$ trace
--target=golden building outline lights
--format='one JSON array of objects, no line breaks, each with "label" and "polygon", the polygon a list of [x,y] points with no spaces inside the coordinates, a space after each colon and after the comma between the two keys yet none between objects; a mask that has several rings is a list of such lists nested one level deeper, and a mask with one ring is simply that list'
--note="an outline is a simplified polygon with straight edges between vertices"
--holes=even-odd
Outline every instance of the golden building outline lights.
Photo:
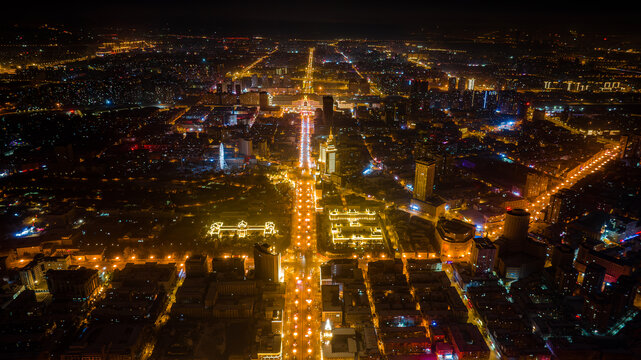
[{"label": "golden building outline lights", "polygon": [[244,238],[251,233],[260,233],[264,236],[277,234],[278,232],[273,222],[267,222],[263,225],[249,225],[245,220],[241,220],[237,225],[226,225],[222,222],[214,222],[209,228],[208,235],[217,237],[230,236],[236,235],[240,238]]},{"label": "golden building outline lights", "polygon": [[343,244],[347,243],[352,245],[375,244],[382,244],[384,240],[382,229],[378,223],[369,225],[362,222],[377,222],[377,212],[367,209],[363,211],[359,211],[352,209],[345,211],[340,211],[335,209],[329,212],[329,217],[331,225],[330,231],[333,244]]},{"label": "golden building outline lights", "polygon": [[329,212],[329,219],[333,221],[341,220],[356,221],[362,220],[375,221],[377,213],[373,210],[367,209],[363,211],[358,211],[353,209],[349,209],[346,211],[340,211],[335,209]]}]

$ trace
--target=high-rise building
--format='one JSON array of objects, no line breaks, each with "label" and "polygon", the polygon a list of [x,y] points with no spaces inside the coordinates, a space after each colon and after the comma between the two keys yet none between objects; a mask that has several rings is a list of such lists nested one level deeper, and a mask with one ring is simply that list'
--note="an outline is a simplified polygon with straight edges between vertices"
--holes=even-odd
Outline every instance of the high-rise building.
[{"label": "high-rise building", "polygon": [[432,160],[417,160],[415,164],[415,175],[413,187],[413,194],[414,198],[423,201],[432,195],[433,191],[435,172],[436,166],[436,162]]},{"label": "high-rise building", "polygon": [[533,171],[527,172],[525,187],[521,195],[526,198],[532,198],[537,196],[546,191],[548,187],[549,181],[549,177],[545,174]]},{"label": "high-rise building", "polygon": [[514,209],[507,212],[505,218],[503,234],[504,238],[513,243],[522,243],[526,241],[528,237],[528,230],[529,226],[530,214],[526,211],[522,209]]},{"label": "high-rise building", "polygon": [[272,252],[272,248],[267,244],[257,244],[254,245],[255,280],[256,279],[262,280],[268,282],[279,282],[281,262],[280,254]]},{"label": "high-rise building", "polygon": [[577,211],[577,203],[579,199],[579,195],[577,192],[570,189],[561,189],[550,197],[550,202],[545,217],[545,221],[552,223],[562,223],[575,216]]},{"label": "high-rise building", "polygon": [[326,173],[331,174],[337,171],[336,164],[337,150],[333,143],[329,143],[325,152],[326,154]]},{"label": "high-rise building", "polygon": [[387,96],[383,101],[383,107],[384,121],[388,124],[401,123],[406,121],[407,112],[408,106],[408,99],[404,98],[400,96]]},{"label": "high-rise building", "polygon": [[467,81],[466,89],[472,91],[474,90],[475,84],[475,79],[473,78],[469,79]]},{"label": "high-rise building", "polygon": [[223,84],[221,83],[217,83],[216,86],[216,92],[218,93],[222,93],[223,91]]},{"label": "high-rise building", "polygon": [[319,158],[319,162],[320,170],[322,174],[331,174],[337,171],[337,149],[334,143],[334,138],[332,133],[332,129],[330,127],[330,133],[326,142],[320,144]]},{"label": "high-rise building", "polygon": [[427,80],[414,80],[411,86],[409,98],[409,102],[410,112],[414,114],[423,109],[427,107],[429,98],[429,84]]},{"label": "high-rise building", "polygon": [[605,331],[609,323],[612,305],[606,297],[602,294],[597,294],[591,295],[585,297],[582,314],[582,319],[589,328],[599,331]]},{"label": "high-rise building", "polygon": [[259,94],[259,105],[262,110],[271,106],[271,100],[272,96],[268,93],[264,91],[261,91]]},{"label": "high-rise building", "polygon": [[329,125],[331,125],[333,121],[333,115],[334,109],[333,111],[334,104],[333,97],[329,95],[325,95],[327,96],[323,96],[323,116],[324,124]]},{"label": "high-rise building", "polygon": [[450,77],[448,80],[448,91],[450,91],[451,92],[456,90],[457,80],[457,78],[455,77]]},{"label": "high-rise building", "polygon": [[556,289],[560,295],[567,296],[571,295],[576,287],[576,283],[578,275],[578,272],[570,265],[563,265],[555,268],[554,277],[554,282]]},{"label": "high-rise building", "polygon": [[458,79],[458,84],[457,88],[459,91],[463,91],[467,89],[467,79],[464,77],[462,77]]},{"label": "high-rise building", "polygon": [[252,150],[253,146],[251,138],[241,138],[238,143],[239,147],[239,153],[240,155],[248,157],[252,155]]},{"label": "high-rise building", "polygon": [[241,84],[235,84],[235,93],[236,95],[240,95],[242,93],[241,88]]},{"label": "high-rise building", "polygon": [[634,305],[635,291],[639,285],[634,276],[622,275],[608,292],[612,305],[612,310],[611,314],[613,318],[618,318],[624,314],[628,309]]},{"label": "high-rise building", "polygon": [[621,158],[627,162],[631,166],[640,166],[641,162],[641,134],[629,134],[621,137],[620,146],[622,147]]},{"label": "high-rise building", "polygon": [[490,239],[483,237],[473,238],[473,244],[471,248],[471,254],[470,261],[477,275],[482,275],[491,273],[493,270],[495,262],[497,249]]},{"label": "high-rise building", "polygon": [[606,273],[605,267],[596,263],[590,263],[585,270],[581,287],[585,293],[589,295],[593,295],[597,294],[601,292],[603,287]]}]

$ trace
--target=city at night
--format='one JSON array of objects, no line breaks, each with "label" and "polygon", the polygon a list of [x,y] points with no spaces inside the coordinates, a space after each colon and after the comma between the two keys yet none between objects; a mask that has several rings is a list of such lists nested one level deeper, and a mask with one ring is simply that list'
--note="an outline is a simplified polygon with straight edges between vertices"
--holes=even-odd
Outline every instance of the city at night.
[{"label": "city at night", "polygon": [[0,24],[0,360],[641,360],[641,36],[638,13],[623,3],[470,1],[376,2],[327,0],[314,2],[119,0],[96,3],[61,0],[4,4]]}]

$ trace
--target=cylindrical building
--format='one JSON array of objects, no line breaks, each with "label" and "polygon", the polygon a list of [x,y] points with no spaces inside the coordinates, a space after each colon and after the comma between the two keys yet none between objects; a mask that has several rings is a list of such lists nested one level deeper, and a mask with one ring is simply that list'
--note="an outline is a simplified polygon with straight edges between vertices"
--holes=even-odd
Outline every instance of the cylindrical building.
[{"label": "cylindrical building", "polygon": [[515,209],[507,212],[505,218],[503,236],[512,242],[522,242],[526,240],[528,236],[528,230],[530,217],[530,213],[522,209]]}]

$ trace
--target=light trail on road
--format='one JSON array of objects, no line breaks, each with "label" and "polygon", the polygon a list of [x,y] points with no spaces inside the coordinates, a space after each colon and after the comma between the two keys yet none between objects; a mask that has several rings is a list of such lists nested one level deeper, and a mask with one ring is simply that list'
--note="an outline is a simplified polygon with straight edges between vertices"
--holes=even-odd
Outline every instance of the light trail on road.
[{"label": "light trail on road", "polygon": [[377,95],[382,96],[383,94],[376,86],[376,85],[369,77],[365,77],[351,61],[344,53],[339,50],[338,51],[338,47],[335,47],[335,51],[341,55],[344,59],[345,61],[349,63],[360,78],[365,79],[366,79],[369,84],[370,84],[370,88],[375,95]]},{"label": "light trail on road", "polygon": [[278,50],[278,45],[274,50],[256,60],[252,63],[239,72],[237,72],[233,75],[232,80],[235,80],[241,77],[249,76],[250,74],[251,69],[252,69],[257,65],[266,59]]},{"label": "light trail on road", "polygon": [[[562,182],[555,187],[538,196],[536,200],[532,202],[524,209],[531,214],[530,220],[531,222],[543,219],[544,215],[543,210],[548,207],[552,196],[562,189],[566,189],[570,188],[580,180],[587,176],[600,170],[609,162],[617,158],[620,152],[620,145],[612,148],[607,148],[602,150],[586,161],[578,168],[579,170],[566,175]],[[503,226],[488,234],[492,237],[502,234]]]}]

